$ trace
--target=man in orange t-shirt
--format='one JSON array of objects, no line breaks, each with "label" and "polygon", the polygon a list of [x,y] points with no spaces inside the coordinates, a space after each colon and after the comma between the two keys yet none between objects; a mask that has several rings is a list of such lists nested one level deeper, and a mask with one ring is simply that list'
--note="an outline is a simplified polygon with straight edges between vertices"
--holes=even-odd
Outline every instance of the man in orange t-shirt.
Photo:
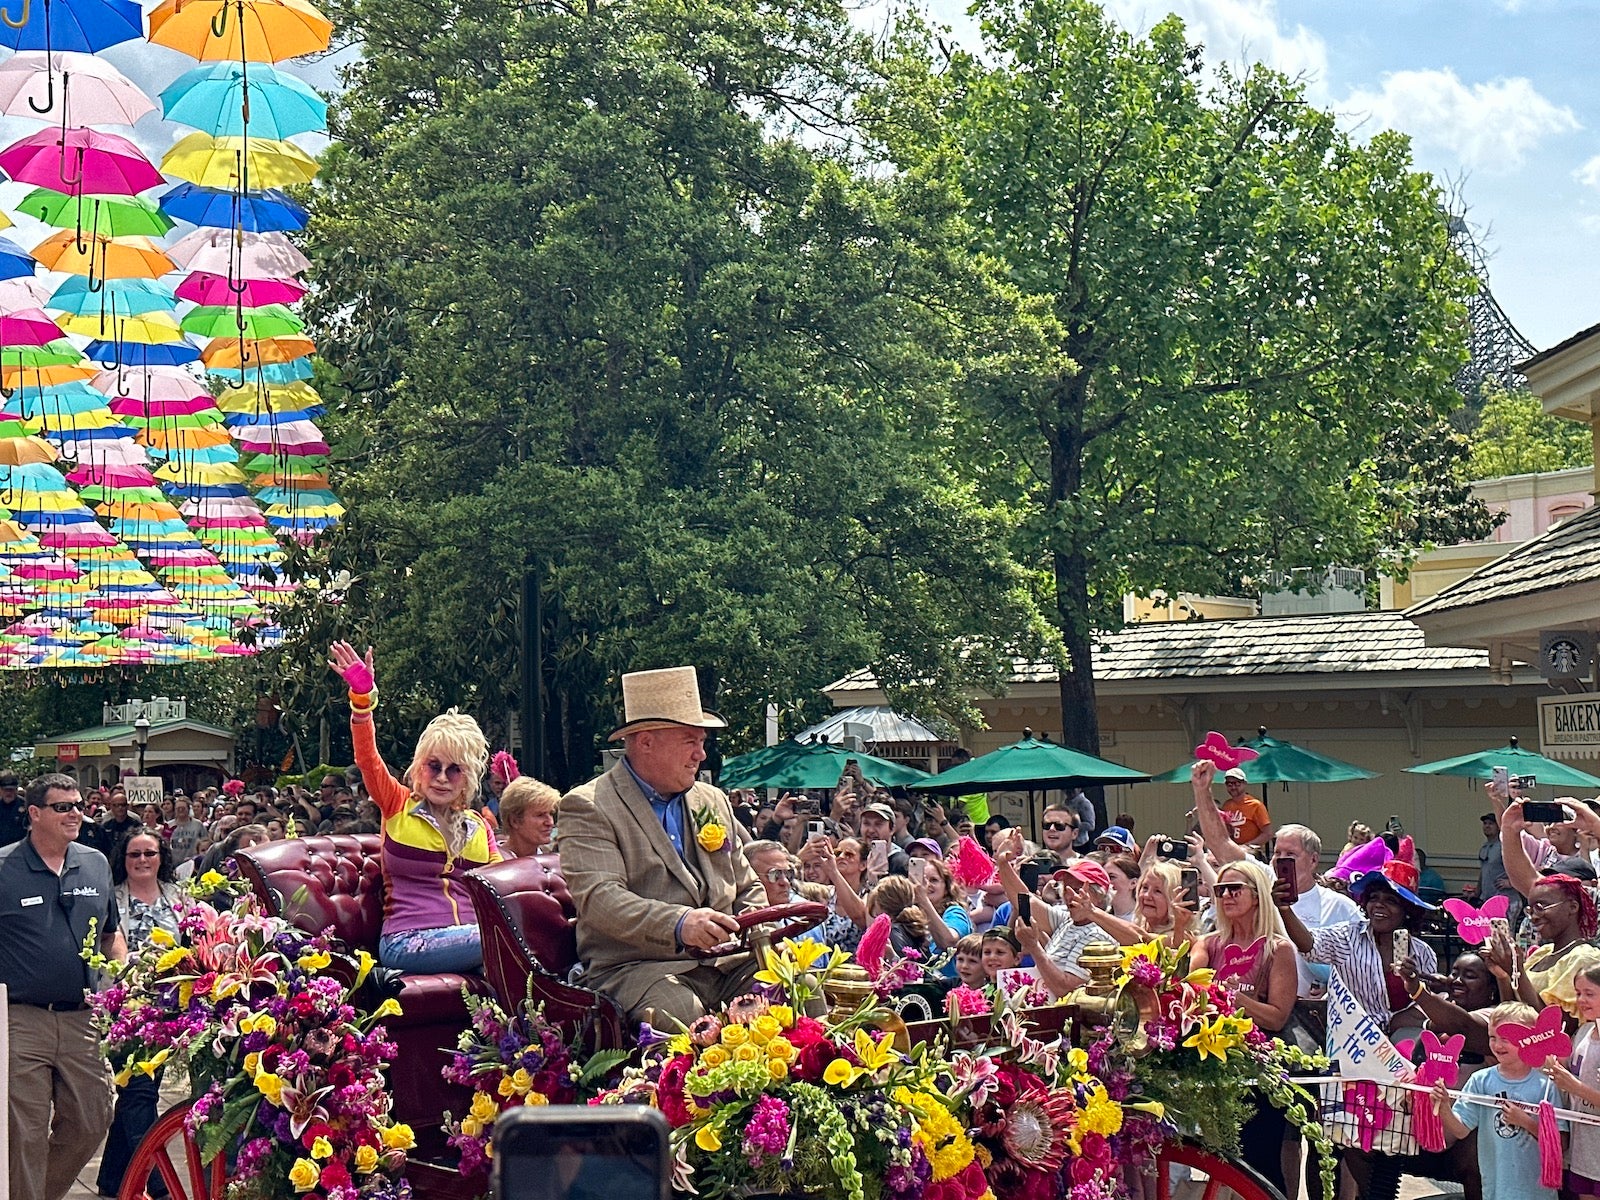
[{"label": "man in orange t-shirt", "polygon": [[1233,767],[1224,773],[1224,783],[1228,796],[1228,800],[1219,807],[1234,842],[1243,846],[1256,846],[1266,843],[1271,835],[1272,827],[1268,811],[1264,803],[1249,792],[1243,768]]}]

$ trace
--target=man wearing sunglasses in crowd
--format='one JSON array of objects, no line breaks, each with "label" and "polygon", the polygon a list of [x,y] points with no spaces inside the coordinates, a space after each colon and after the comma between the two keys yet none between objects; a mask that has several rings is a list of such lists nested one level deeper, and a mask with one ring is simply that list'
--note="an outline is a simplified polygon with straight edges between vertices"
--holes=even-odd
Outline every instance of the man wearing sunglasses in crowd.
[{"label": "man wearing sunglasses in crowd", "polygon": [[10,1196],[17,1200],[58,1200],[68,1191],[108,1130],[112,1112],[112,1076],[90,1019],[87,996],[94,982],[80,949],[93,931],[104,954],[119,961],[127,957],[107,859],[98,850],[78,843],[85,810],[76,781],[64,774],[46,774],[30,782],[26,794],[30,830],[26,839],[0,850],[0,980],[9,988]]}]

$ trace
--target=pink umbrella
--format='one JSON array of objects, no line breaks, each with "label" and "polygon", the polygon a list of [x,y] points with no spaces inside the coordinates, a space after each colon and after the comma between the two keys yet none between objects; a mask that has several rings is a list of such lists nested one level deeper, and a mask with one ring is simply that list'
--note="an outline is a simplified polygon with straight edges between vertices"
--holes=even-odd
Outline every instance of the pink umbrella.
[{"label": "pink umbrella", "polygon": [[133,142],[123,137],[81,127],[65,129],[49,128],[27,136],[0,151],[0,166],[13,180],[71,194],[117,195],[130,196],[163,184],[163,177]]},{"label": "pink umbrella", "polygon": [[110,465],[84,464],[69,472],[65,478],[79,487],[94,485],[110,488],[133,487],[151,487],[158,486],[156,479],[147,467]]},{"label": "pink umbrella", "polygon": [[[88,125],[112,124],[133,125],[157,107],[148,96],[106,60],[89,53],[63,52],[48,55],[41,50],[20,51],[0,66],[0,113],[61,124],[69,115],[74,123]],[[52,85],[51,76],[62,77],[59,96]]]},{"label": "pink umbrella", "polygon": [[62,580],[77,579],[80,573],[76,566],[62,558],[46,558],[17,563],[12,566],[13,575],[22,579]]},{"label": "pink umbrella", "polygon": [[308,289],[301,283],[285,279],[261,279],[247,278],[230,283],[225,275],[204,271],[195,271],[176,290],[177,298],[192,301],[198,305],[259,307],[271,304],[293,304],[302,299]]},{"label": "pink umbrella", "polygon": [[66,336],[60,326],[38,307],[20,309],[0,316],[0,344],[11,346],[42,346],[47,345]]},{"label": "pink umbrella", "polygon": [[34,309],[44,307],[53,291],[40,276],[25,276],[0,281],[0,311],[11,311],[27,308]]},{"label": "pink umbrella", "polygon": [[128,396],[115,396],[110,399],[108,407],[113,414],[139,419],[158,419],[163,416],[191,414],[215,408],[215,402],[211,397],[203,395],[180,399],[152,399],[148,401]]},{"label": "pink umbrella", "polygon": [[207,529],[239,529],[262,528],[268,527],[264,517],[259,515],[252,517],[242,516],[196,517],[195,520]]},{"label": "pink umbrella", "polygon": [[118,538],[102,530],[86,530],[86,529],[43,533],[39,538],[41,545],[52,549],[65,550],[114,546],[118,544]]},{"label": "pink umbrella", "polygon": [[[180,266],[192,271],[220,275],[227,279],[288,279],[308,269],[311,263],[281,232],[261,233],[202,227],[184,237],[168,249],[168,256]],[[5,165],[0,156],[0,168]]]},{"label": "pink umbrella", "polygon": [[241,450],[251,453],[282,455],[286,457],[311,457],[331,455],[331,449],[326,443],[321,441],[290,445],[279,442],[240,439],[238,445]]}]

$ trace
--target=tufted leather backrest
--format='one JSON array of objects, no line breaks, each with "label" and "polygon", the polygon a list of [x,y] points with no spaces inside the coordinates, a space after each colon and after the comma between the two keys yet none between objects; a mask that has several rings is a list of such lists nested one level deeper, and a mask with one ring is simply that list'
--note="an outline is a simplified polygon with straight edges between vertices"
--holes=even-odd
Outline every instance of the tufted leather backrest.
[{"label": "tufted leather backrest", "polygon": [[384,893],[380,854],[381,834],[309,836],[267,843],[235,853],[240,871],[270,913],[280,915],[309,932],[318,932],[331,925],[336,935],[352,949],[364,948],[376,954],[382,922]]},{"label": "tufted leather backrest", "polygon": [[575,908],[561,872],[558,854],[514,858],[472,870],[464,876],[480,925],[488,936],[492,929],[508,935],[530,960],[527,966],[563,978],[576,962]]}]

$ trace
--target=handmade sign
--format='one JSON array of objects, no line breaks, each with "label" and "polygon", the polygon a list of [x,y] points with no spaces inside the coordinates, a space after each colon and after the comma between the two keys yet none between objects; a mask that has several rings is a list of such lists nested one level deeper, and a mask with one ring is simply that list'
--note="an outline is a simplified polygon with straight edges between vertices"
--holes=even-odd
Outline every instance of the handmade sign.
[{"label": "handmade sign", "polygon": [[[1432,1030],[1424,1030],[1421,1036],[1423,1060],[1416,1070],[1415,1084],[1430,1087],[1438,1081],[1453,1089],[1459,1079],[1459,1059],[1465,1043],[1464,1035],[1453,1035],[1441,1041]],[[1445,1144],[1442,1123],[1430,1098],[1424,1095],[1413,1095],[1411,1108],[1414,1131],[1421,1149],[1433,1152],[1443,1151]],[[1397,1042],[1397,1047],[1409,1060],[1416,1045],[1413,1041]]]},{"label": "handmade sign", "polygon": [[1224,948],[1219,960],[1215,965],[1215,977],[1221,980],[1250,979],[1256,974],[1268,940],[1263,937],[1248,946],[1229,945]]},{"label": "handmade sign", "polygon": [[1378,1085],[1369,1079],[1345,1086],[1343,1112],[1355,1117],[1359,1145],[1364,1152],[1371,1152],[1376,1135],[1389,1127],[1393,1122],[1396,1114],[1394,1109],[1383,1097]]},{"label": "handmade sign", "polygon": [[1564,1060],[1572,1054],[1572,1042],[1564,1027],[1564,1010],[1555,1004],[1544,1007],[1532,1028],[1511,1021],[1497,1026],[1498,1035],[1517,1049],[1519,1057],[1525,1064],[1535,1067],[1542,1066],[1549,1056]]},{"label": "handmade sign", "polygon": [[1225,771],[1260,757],[1257,751],[1247,746],[1237,746],[1230,744],[1225,736],[1212,730],[1200,745],[1195,748],[1194,754],[1196,761],[1209,761],[1220,771]]},{"label": "handmade sign", "polygon": [[[1337,1113],[1328,1130],[1336,1145],[1355,1146],[1388,1154],[1415,1154],[1417,1145],[1407,1107],[1397,1106],[1393,1098],[1399,1094],[1388,1086],[1410,1079],[1414,1069],[1388,1037],[1382,1025],[1367,1012],[1335,971],[1329,981],[1326,1051],[1343,1082],[1328,1086],[1324,1101],[1325,1110]],[[1352,1086],[1365,1081],[1371,1090],[1354,1091]]]},{"label": "handmade sign", "polygon": [[1492,937],[1492,920],[1508,916],[1509,900],[1505,895],[1496,895],[1489,898],[1481,908],[1461,899],[1451,898],[1443,901],[1442,906],[1456,921],[1458,934],[1462,941],[1470,945],[1480,945]]}]

